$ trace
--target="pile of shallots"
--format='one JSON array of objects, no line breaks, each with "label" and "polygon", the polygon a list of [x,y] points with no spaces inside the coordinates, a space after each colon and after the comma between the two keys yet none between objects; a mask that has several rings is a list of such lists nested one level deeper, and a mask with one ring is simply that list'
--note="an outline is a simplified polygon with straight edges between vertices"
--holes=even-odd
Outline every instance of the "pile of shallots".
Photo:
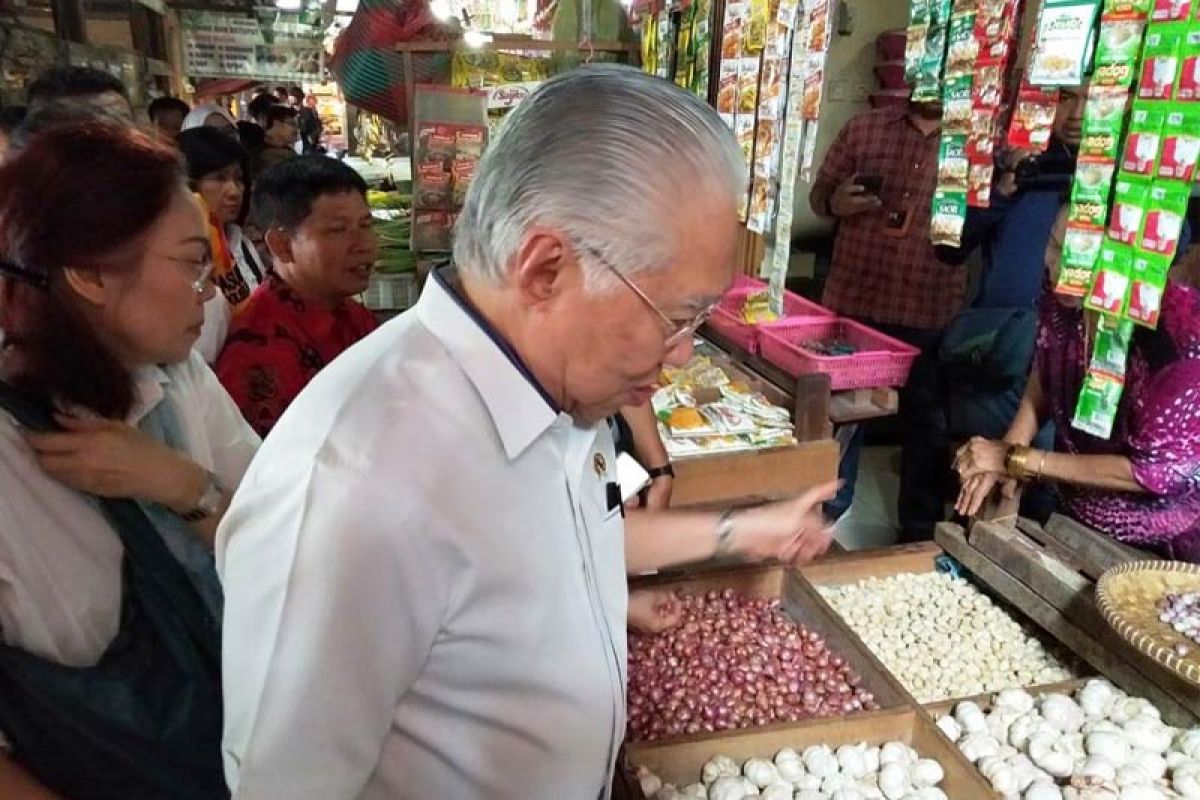
[{"label": "pile of shallots", "polygon": [[821,635],[789,620],[780,609],[777,600],[747,598],[731,589],[681,597],[683,621],[676,628],[656,635],[629,635],[629,739],[652,740],[667,736],[726,730],[878,708],[872,693],[862,688],[860,678],[843,657],[830,650]]}]

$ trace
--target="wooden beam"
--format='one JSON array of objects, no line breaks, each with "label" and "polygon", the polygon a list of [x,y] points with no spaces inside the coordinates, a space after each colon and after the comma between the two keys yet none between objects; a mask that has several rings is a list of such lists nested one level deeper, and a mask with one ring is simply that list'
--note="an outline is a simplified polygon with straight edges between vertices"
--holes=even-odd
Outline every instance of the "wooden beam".
[{"label": "wooden beam", "polygon": [[84,8],[82,0],[50,0],[52,14],[56,33],[59,38],[67,41],[79,43],[87,43]]}]

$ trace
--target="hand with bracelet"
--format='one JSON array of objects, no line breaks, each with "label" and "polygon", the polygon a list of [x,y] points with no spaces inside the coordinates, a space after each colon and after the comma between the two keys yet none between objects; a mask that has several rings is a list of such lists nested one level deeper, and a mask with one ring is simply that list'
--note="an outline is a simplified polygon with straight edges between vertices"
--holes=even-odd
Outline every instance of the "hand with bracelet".
[{"label": "hand with bracelet", "polygon": [[675,475],[672,465],[668,463],[662,466],[651,468],[647,470],[651,481],[646,490],[645,509],[661,511],[669,508],[672,494]]},{"label": "hand with bracelet", "polygon": [[1020,482],[1041,479],[1048,453],[1010,442],[989,440],[982,437],[974,437],[957,451],[954,467],[963,485],[956,503],[956,511],[964,516],[975,516],[997,484],[1001,484],[1004,497],[1013,498]]}]

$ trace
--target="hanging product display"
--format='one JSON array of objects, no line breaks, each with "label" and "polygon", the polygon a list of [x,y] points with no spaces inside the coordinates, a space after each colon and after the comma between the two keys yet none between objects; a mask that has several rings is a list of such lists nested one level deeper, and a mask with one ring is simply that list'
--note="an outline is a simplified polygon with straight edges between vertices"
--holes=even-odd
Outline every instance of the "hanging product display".
[{"label": "hanging product display", "polygon": [[1084,113],[1083,138],[1071,193],[1071,203],[1057,293],[1084,298],[1085,307],[1101,315],[1091,360],[1073,420],[1074,427],[1102,438],[1110,436],[1124,388],[1124,364],[1133,326],[1157,327],[1170,266],[1177,250],[1200,149],[1200,110],[1189,87],[1196,76],[1183,74],[1183,66],[1196,57],[1200,20],[1188,19],[1189,3],[1165,3],[1151,7],[1111,2],[1101,19],[1093,79]]},{"label": "hanging product display", "polygon": [[1045,0],[1039,17],[1033,52],[1031,56],[1028,77],[1029,83],[1040,86],[1076,86],[1082,84],[1085,70],[1090,61],[1096,15],[1100,4],[1099,0]]},{"label": "hanging product display", "polygon": [[442,252],[450,249],[454,224],[489,138],[485,114],[486,92],[450,89],[446,87],[420,85],[416,95],[416,120],[412,170],[414,189],[412,232],[412,250],[419,252]]}]

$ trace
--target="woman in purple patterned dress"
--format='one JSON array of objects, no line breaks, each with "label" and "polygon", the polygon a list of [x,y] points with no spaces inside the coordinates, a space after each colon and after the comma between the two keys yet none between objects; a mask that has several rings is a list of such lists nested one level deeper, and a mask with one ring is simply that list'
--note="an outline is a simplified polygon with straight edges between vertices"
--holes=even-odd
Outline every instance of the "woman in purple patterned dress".
[{"label": "woman in purple patterned dress", "polygon": [[[972,516],[999,482],[1010,497],[1018,484],[1008,476],[1013,472],[1056,485],[1064,512],[1080,522],[1130,544],[1152,550],[1170,558],[1200,563],[1200,290],[1172,280],[1165,291],[1159,329],[1136,328],[1129,354],[1125,387],[1111,438],[1101,439],[1073,428],[1071,424],[1095,336],[1096,313],[1083,310],[1080,302],[1047,291],[1042,302],[1034,370],[1016,418],[1002,442],[974,438],[959,451],[955,466],[964,484],[956,510]],[[1042,421],[1054,421],[1057,440],[1052,454],[1027,449]],[[1056,225],[1046,257],[1051,286],[1056,282],[1066,214]]]}]

